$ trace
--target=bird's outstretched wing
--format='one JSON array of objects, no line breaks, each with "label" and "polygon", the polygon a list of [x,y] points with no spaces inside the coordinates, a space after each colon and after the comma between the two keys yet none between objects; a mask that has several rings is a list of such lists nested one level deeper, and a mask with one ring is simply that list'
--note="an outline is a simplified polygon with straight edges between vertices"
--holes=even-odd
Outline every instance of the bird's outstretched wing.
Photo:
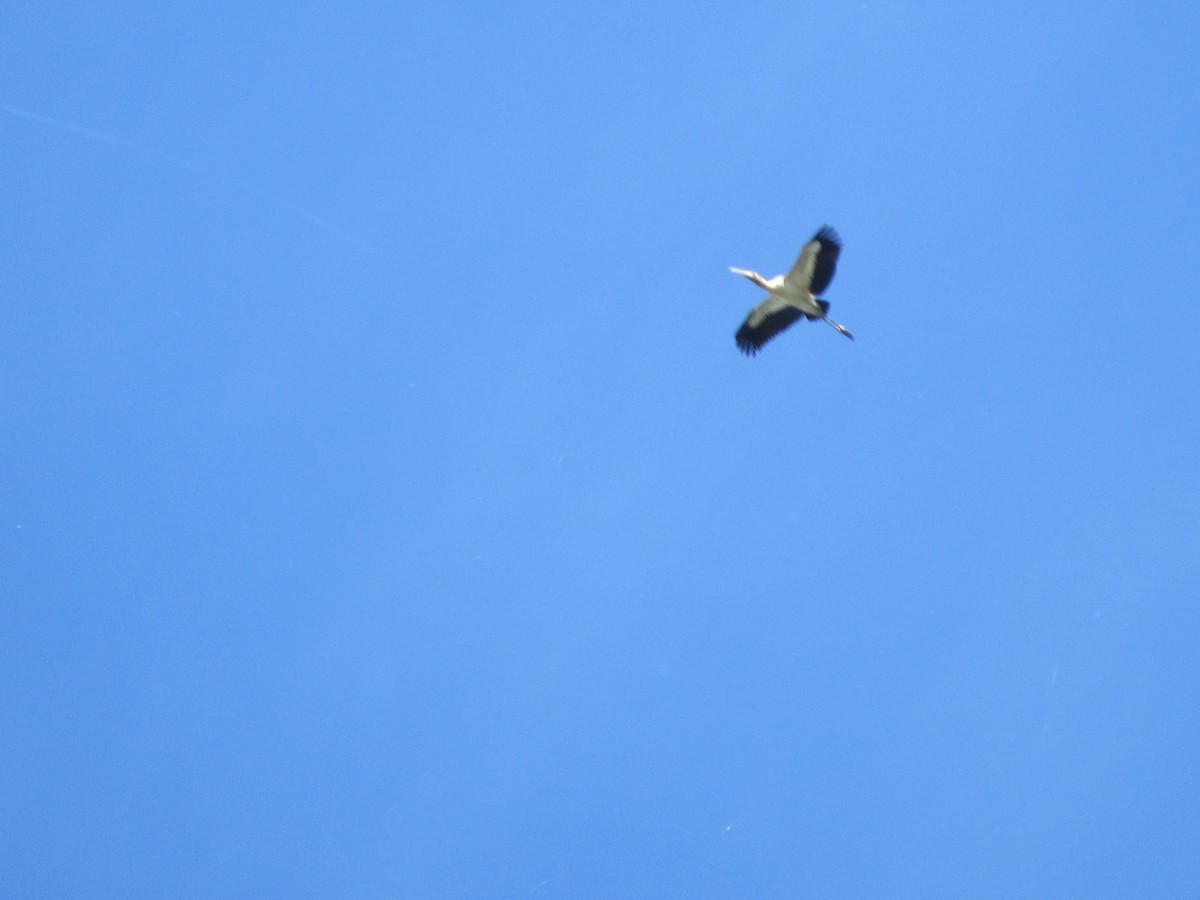
[{"label": "bird's outstretched wing", "polygon": [[833,278],[842,246],[840,238],[834,229],[824,225],[803,248],[793,267],[786,277],[786,284],[790,287],[806,290],[814,296],[818,296],[824,292]]},{"label": "bird's outstretched wing", "polygon": [[735,341],[739,349],[748,356],[755,356],[767,342],[805,315],[800,309],[773,295],[768,295],[767,299],[753,309],[735,335]]}]

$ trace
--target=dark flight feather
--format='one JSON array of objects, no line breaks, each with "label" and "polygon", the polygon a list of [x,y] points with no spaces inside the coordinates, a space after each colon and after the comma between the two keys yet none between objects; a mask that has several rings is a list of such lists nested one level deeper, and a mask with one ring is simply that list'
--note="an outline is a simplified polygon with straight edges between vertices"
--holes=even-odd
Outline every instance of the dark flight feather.
[{"label": "dark flight feather", "polygon": [[810,292],[815,296],[821,295],[827,288],[834,276],[838,259],[842,248],[842,244],[838,235],[834,229],[828,226],[823,226],[814,236],[813,241],[820,244],[811,281]]},{"label": "dark flight feather", "polygon": [[755,356],[766,343],[805,315],[793,306],[781,304],[779,308],[769,313],[758,321],[754,322],[755,316],[753,311],[735,335],[735,341],[738,348],[748,356]]}]

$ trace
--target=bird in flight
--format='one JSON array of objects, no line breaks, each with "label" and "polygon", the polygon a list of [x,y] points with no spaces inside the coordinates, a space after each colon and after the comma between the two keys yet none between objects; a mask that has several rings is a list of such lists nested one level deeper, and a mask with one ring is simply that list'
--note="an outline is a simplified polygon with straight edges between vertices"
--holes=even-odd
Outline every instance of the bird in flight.
[{"label": "bird in flight", "polygon": [[749,357],[757,354],[767,342],[801,318],[822,319],[846,337],[854,339],[849,330],[829,318],[827,314],[830,304],[819,298],[833,278],[842,244],[835,230],[824,225],[803,248],[790,272],[767,280],[758,272],[731,267],[729,271],[743,276],[769,292],[767,298],[752,310],[735,335],[736,346]]}]

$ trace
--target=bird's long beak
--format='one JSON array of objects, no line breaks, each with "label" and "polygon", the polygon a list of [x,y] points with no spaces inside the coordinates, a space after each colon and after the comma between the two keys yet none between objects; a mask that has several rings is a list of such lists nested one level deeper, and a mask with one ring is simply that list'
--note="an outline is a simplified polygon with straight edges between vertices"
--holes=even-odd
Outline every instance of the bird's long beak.
[{"label": "bird's long beak", "polygon": [[758,273],[754,271],[742,269],[734,267],[730,267],[731,272],[742,276],[750,280],[757,285],[765,289],[764,278]]}]

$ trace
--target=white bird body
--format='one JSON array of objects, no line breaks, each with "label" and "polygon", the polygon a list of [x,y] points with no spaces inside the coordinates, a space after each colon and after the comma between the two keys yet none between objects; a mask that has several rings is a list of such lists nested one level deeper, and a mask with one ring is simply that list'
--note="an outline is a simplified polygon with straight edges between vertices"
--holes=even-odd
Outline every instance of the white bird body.
[{"label": "white bird body", "polygon": [[779,300],[788,305],[797,307],[807,315],[819,318],[825,314],[813,295],[806,290],[798,288],[797,284],[789,281],[787,276],[781,275],[768,279],[754,271],[730,267],[730,271],[747,278]]},{"label": "white bird body", "polygon": [[738,347],[748,355],[755,355],[766,342],[801,318],[822,319],[848,338],[854,339],[849,330],[827,317],[829,303],[818,298],[832,279],[841,247],[840,240],[834,230],[826,226],[819,230],[811,241],[805,245],[791,270],[786,274],[767,279],[755,271],[730,267],[730,271],[746,278],[768,292],[769,296],[752,310],[735,337]]}]

